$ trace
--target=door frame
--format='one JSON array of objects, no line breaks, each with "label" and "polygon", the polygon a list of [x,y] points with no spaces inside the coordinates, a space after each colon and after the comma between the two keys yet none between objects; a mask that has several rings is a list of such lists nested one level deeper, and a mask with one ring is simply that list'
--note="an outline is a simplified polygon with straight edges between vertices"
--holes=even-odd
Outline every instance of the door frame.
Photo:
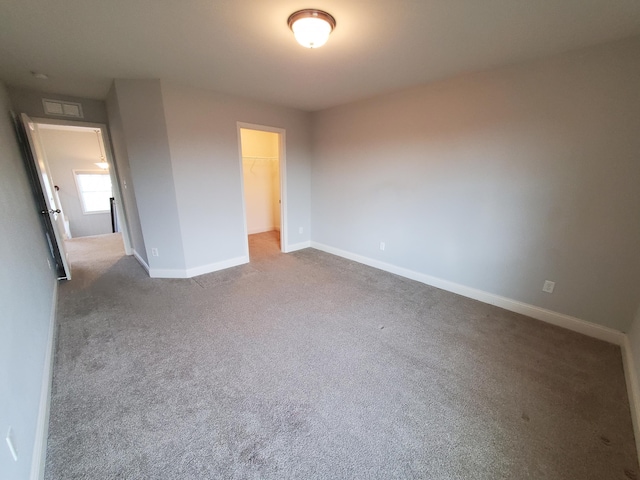
[{"label": "door frame", "polygon": [[74,127],[80,127],[96,129],[100,130],[105,155],[105,159],[109,166],[109,173],[111,180],[118,215],[120,216],[124,249],[126,255],[132,255],[133,251],[128,222],[121,192],[121,188],[119,176],[115,159],[112,152],[109,132],[107,124],[88,122],[37,117],[31,117],[32,123]]},{"label": "door frame", "polygon": [[244,224],[245,254],[249,259],[249,251],[248,234],[244,180],[243,159],[241,136],[241,129],[247,129],[275,133],[279,134],[278,154],[280,185],[280,241],[281,251],[285,254],[288,250],[288,239],[287,228],[288,224],[287,213],[287,186],[286,163],[286,130],[281,128],[249,123],[237,121],[237,132],[240,170],[240,182],[242,201],[243,220]]}]

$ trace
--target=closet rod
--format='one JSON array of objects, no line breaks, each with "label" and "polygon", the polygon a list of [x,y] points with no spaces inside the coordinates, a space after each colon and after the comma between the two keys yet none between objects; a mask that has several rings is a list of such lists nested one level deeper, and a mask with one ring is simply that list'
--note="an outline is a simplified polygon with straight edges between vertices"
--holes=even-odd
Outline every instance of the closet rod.
[{"label": "closet rod", "polygon": [[246,159],[277,159],[280,157],[274,157],[256,156],[244,156],[241,158]]}]

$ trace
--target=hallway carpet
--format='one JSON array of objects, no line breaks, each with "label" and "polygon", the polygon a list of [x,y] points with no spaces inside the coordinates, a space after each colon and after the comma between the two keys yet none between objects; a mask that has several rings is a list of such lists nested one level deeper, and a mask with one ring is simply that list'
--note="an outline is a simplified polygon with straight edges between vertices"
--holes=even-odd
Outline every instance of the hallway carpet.
[{"label": "hallway carpet", "polygon": [[133,257],[125,257],[118,234],[69,241],[73,280],[60,284],[57,339],[46,471],[46,479],[628,479],[639,478],[633,435],[619,347],[312,249],[281,255],[274,233],[251,236],[251,264],[185,280],[149,278]]}]

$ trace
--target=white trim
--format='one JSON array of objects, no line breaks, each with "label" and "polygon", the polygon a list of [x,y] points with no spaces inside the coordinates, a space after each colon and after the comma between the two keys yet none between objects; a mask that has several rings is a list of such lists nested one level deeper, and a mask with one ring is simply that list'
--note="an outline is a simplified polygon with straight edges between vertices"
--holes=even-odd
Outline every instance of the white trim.
[{"label": "white trim", "polygon": [[149,273],[150,278],[170,278],[183,279],[188,278],[187,274],[185,269],[166,269],[150,268]]},{"label": "white trim", "polygon": [[248,234],[245,198],[243,156],[242,152],[241,131],[242,128],[247,129],[275,133],[279,135],[278,167],[280,178],[280,226],[278,229],[280,236],[281,251],[285,253],[288,251],[288,240],[287,227],[288,223],[287,206],[287,185],[286,162],[286,129],[237,121],[237,128],[238,146],[240,165],[241,188],[244,226],[244,234],[246,241],[246,255],[249,256]]},{"label": "white trim", "polygon": [[44,478],[50,408],[54,358],[55,350],[56,313],[58,293],[58,280],[54,281],[52,301],[49,323],[49,329],[45,354],[39,405],[31,469],[30,480],[38,480]]},{"label": "white trim", "polygon": [[248,227],[247,220],[247,215],[244,180],[244,170],[242,146],[241,128],[240,122],[236,122],[237,137],[239,157],[240,179],[240,188],[242,203],[243,234],[244,244],[244,256],[249,257]]},{"label": "white trim", "polygon": [[249,256],[242,256],[223,261],[186,269],[164,269],[150,268],[149,272],[150,278],[189,278],[225,269],[244,264],[249,263]]},{"label": "white trim", "polygon": [[242,256],[223,261],[197,267],[190,268],[186,270],[187,278],[189,278],[229,268],[244,264],[249,263],[249,256]]},{"label": "white trim", "polygon": [[140,255],[135,249],[132,249],[132,254],[145,270],[148,274],[150,270],[149,266]]},{"label": "white trim", "polygon": [[120,222],[119,223],[122,230],[125,253],[130,256],[133,250],[131,236],[129,229],[127,215],[124,206],[120,185],[120,180],[117,165],[111,147],[111,142],[107,124],[98,123],[73,120],[37,117],[33,117],[31,121],[40,125],[75,128],[96,130],[96,128],[100,129],[102,143],[109,167],[109,171],[111,175],[113,191],[116,202]]},{"label": "white trim", "polygon": [[640,458],[640,386],[638,380],[638,373],[636,369],[632,351],[632,347],[627,334],[625,334],[622,345],[622,357],[627,389],[633,428],[636,445],[636,454]]},{"label": "white trim", "polygon": [[307,241],[303,242],[299,242],[301,243],[287,245],[285,253],[289,253],[307,248],[311,247],[311,243],[310,241]]},{"label": "white trim", "polygon": [[288,224],[288,190],[287,171],[286,148],[286,130],[282,129],[279,136],[279,162],[278,164],[280,180],[280,220],[279,231],[280,235],[281,251],[285,252],[289,250]]},{"label": "white trim", "polygon": [[319,250],[339,256],[429,285],[489,304],[494,305],[518,313],[598,339],[618,345],[622,345],[625,337],[623,333],[617,330],[599,325],[574,317],[535,306],[463,285],[390,264],[312,241],[311,246]]},{"label": "white trim", "polygon": [[279,229],[274,226],[270,226],[272,227],[267,227],[249,230],[247,235],[251,235],[260,233],[264,233],[274,231],[279,231]]}]

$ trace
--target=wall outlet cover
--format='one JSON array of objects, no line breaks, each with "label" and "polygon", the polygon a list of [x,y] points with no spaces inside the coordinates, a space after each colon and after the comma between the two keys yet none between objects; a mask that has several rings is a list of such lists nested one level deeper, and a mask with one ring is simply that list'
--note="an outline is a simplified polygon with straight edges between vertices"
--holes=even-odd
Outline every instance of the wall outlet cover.
[{"label": "wall outlet cover", "polygon": [[547,280],[544,283],[542,290],[547,293],[553,293],[555,286],[555,282]]}]

